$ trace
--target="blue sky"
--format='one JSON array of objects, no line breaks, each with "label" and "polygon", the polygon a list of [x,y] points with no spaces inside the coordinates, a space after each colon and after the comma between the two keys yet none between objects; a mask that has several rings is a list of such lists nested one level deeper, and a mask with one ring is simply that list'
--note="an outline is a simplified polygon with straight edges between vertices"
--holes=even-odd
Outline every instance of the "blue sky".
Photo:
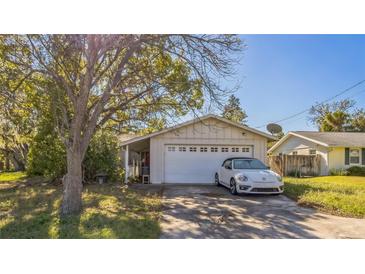
[{"label": "blue sky", "polygon": [[[235,95],[240,98],[241,104],[248,114],[248,125],[255,127],[290,116],[307,108],[315,103],[326,99],[338,93],[365,78],[365,35],[241,35],[247,46],[240,64],[237,68],[237,78],[241,83],[240,88]],[[284,132],[291,130],[316,130],[316,128],[308,122],[307,113],[281,123]],[[346,98],[353,95],[358,107],[365,107],[365,92],[358,93],[365,89],[365,84],[339,97],[338,99]]]}]

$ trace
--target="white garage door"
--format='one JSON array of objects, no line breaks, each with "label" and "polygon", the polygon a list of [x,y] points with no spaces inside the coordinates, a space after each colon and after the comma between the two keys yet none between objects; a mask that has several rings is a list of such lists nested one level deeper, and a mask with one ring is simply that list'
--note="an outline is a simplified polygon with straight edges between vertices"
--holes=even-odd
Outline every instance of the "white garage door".
[{"label": "white garage door", "polygon": [[225,159],[231,157],[252,157],[253,153],[253,146],[235,146],[211,145],[207,146],[201,145],[165,145],[165,183],[185,183],[212,184],[214,181],[214,175],[217,170]]}]

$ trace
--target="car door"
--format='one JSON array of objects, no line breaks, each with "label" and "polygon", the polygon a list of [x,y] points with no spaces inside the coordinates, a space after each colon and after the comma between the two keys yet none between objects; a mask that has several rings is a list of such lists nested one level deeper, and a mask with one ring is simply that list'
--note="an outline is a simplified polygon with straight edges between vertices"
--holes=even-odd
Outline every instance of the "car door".
[{"label": "car door", "polygon": [[224,161],[222,165],[219,168],[219,177],[220,183],[225,184],[225,178],[224,180],[225,172],[225,165],[226,161]]},{"label": "car door", "polygon": [[231,177],[232,165],[232,161],[230,160],[226,160],[224,163],[222,171],[223,175],[221,179],[223,183],[227,186],[229,186],[229,182]]}]

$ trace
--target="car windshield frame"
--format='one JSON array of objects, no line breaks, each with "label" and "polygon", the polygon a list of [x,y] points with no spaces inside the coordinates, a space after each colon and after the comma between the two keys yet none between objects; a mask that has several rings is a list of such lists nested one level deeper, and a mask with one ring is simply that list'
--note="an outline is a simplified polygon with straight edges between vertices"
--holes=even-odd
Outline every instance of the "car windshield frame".
[{"label": "car windshield frame", "polygon": [[[233,161],[233,169],[239,169],[237,170],[246,169],[257,169],[264,170],[269,169],[263,162],[257,159],[236,159],[234,160]],[[247,167],[237,167],[237,165],[236,163],[240,161],[244,161],[250,163],[245,166]],[[257,163],[260,165],[251,165],[252,162]]]}]

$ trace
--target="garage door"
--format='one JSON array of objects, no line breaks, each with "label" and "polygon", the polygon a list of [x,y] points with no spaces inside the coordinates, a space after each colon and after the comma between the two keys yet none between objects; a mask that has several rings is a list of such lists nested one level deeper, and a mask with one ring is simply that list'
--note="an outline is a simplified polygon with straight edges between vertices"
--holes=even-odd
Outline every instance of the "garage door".
[{"label": "garage door", "polygon": [[165,145],[165,177],[164,179],[165,183],[185,183],[212,184],[214,181],[214,175],[217,170],[225,159],[231,157],[252,157],[253,153],[253,146],[230,146],[216,145],[212,146],[196,145]]}]

